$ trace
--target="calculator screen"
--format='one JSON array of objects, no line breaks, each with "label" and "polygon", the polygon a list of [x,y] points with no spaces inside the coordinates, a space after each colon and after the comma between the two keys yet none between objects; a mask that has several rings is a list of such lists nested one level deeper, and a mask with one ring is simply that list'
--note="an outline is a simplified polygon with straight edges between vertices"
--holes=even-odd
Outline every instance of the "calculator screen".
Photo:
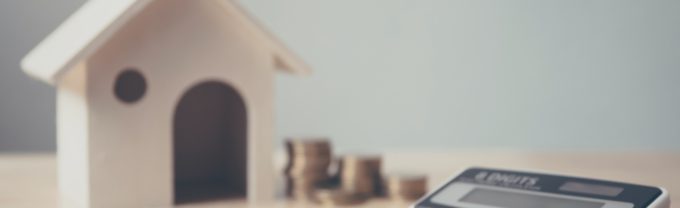
[{"label": "calculator screen", "polygon": [[602,202],[587,201],[550,196],[544,196],[525,193],[511,192],[481,188],[475,188],[459,200],[463,202],[492,206],[508,208],[586,208],[600,208],[606,204]]}]

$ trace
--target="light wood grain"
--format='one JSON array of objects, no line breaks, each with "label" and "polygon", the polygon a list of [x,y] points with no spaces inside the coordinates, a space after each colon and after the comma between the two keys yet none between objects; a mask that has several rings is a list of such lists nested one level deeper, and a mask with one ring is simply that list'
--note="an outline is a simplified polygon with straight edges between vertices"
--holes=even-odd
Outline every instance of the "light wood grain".
[{"label": "light wood grain", "polygon": [[[458,151],[410,152],[403,152],[384,154],[385,162],[385,172],[421,172],[429,175],[429,186],[432,188],[445,180],[452,174],[466,167],[473,166],[483,166],[503,168],[513,168],[543,170],[581,176],[629,182],[648,185],[662,186],[668,189],[671,194],[672,201],[680,201],[680,153],[636,152],[614,152],[608,153],[586,152],[552,152],[534,153],[511,151]],[[68,205],[60,204],[57,194],[56,179],[56,161],[53,154],[0,154],[0,207],[35,208],[68,207]],[[318,205],[292,202],[281,199],[278,203],[271,204],[249,205],[244,200],[230,201],[216,201],[177,206],[185,208],[240,207],[318,207]],[[368,202],[360,207],[406,207],[408,203],[397,203],[381,199]],[[281,167],[283,160],[278,159],[277,166]]]}]

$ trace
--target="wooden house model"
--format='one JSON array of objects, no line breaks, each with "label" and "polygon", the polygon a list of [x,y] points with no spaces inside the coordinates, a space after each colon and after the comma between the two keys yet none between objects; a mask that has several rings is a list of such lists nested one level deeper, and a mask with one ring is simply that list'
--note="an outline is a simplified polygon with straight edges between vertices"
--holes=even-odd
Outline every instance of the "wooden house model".
[{"label": "wooden house model", "polygon": [[57,128],[58,176],[61,198],[78,207],[166,207],[208,196],[231,196],[256,201],[267,201],[273,198],[275,173],[272,162],[274,127],[274,81],[276,69],[298,75],[312,72],[303,62],[255,22],[236,4],[228,0],[89,0],[23,59],[21,68],[31,76],[57,88]]}]

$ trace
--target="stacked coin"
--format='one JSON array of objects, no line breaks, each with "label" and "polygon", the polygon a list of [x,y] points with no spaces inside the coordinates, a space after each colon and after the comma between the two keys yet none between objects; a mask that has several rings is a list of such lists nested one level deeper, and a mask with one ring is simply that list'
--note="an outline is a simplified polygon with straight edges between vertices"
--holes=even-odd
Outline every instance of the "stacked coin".
[{"label": "stacked coin", "polygon": [[368,198],[368,197],[349,192],[341,189],[318,189],[315,193],[315,201],[323,205],[330,206],[356,205],[365,202]]},{"label": "stacked coin", "polygon": [[381,157],[377,155],[348,155],[341,158],[339,162],[339,166],[338,177],[339,175],[341,189],[350,193],[362,196],[369,197],[377,195],[380,195],[382,186],[381,173]]},{"label": "stacked coin", "polygon": [[394,174],[385,176],[384,183],[384,189],[387,195],[390,199],[402,201],[411,201],[416,200],[426,194],[427,188],[427,177],[424,175],[395,174]]},{"label": "stacked coin", "polygon": [[285,172],[287,183],[286,193],[290,197],[296,199],[303,199],[307,200],[312,199],[315,189],[324,186],[329,179],[328,168],[332,157],[330,141],[326,138],[314,137],[299,137],[297,138],[291,138],[286,141],[286,147],[288,152],[289,162],[286,168]]}]

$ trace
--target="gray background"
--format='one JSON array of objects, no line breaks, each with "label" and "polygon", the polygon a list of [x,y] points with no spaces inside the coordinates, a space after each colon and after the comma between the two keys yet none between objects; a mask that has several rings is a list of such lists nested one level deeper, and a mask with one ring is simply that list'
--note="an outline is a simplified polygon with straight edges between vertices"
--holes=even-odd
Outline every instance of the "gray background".
[{"label": "gray background", "polygon": [[[243,0],[242,4],[317,70],[312,77],[304,78],[282,75],[278,77],[277,116],[279,140],[286,135],[310,134],[331,136],[340,150],[369,150],[429,148],[609,149],[627,149],[680,150],[680,1],[580,0],[525,0],[521,1],[491,0],[353,0],[331,1],[305,0]],[[49,151],[54,149],[54,88],[25,77],[18,67],[19,59],[24,55],[81,4],[84,0],[7,0],[0,3],[0,151]]]}]

